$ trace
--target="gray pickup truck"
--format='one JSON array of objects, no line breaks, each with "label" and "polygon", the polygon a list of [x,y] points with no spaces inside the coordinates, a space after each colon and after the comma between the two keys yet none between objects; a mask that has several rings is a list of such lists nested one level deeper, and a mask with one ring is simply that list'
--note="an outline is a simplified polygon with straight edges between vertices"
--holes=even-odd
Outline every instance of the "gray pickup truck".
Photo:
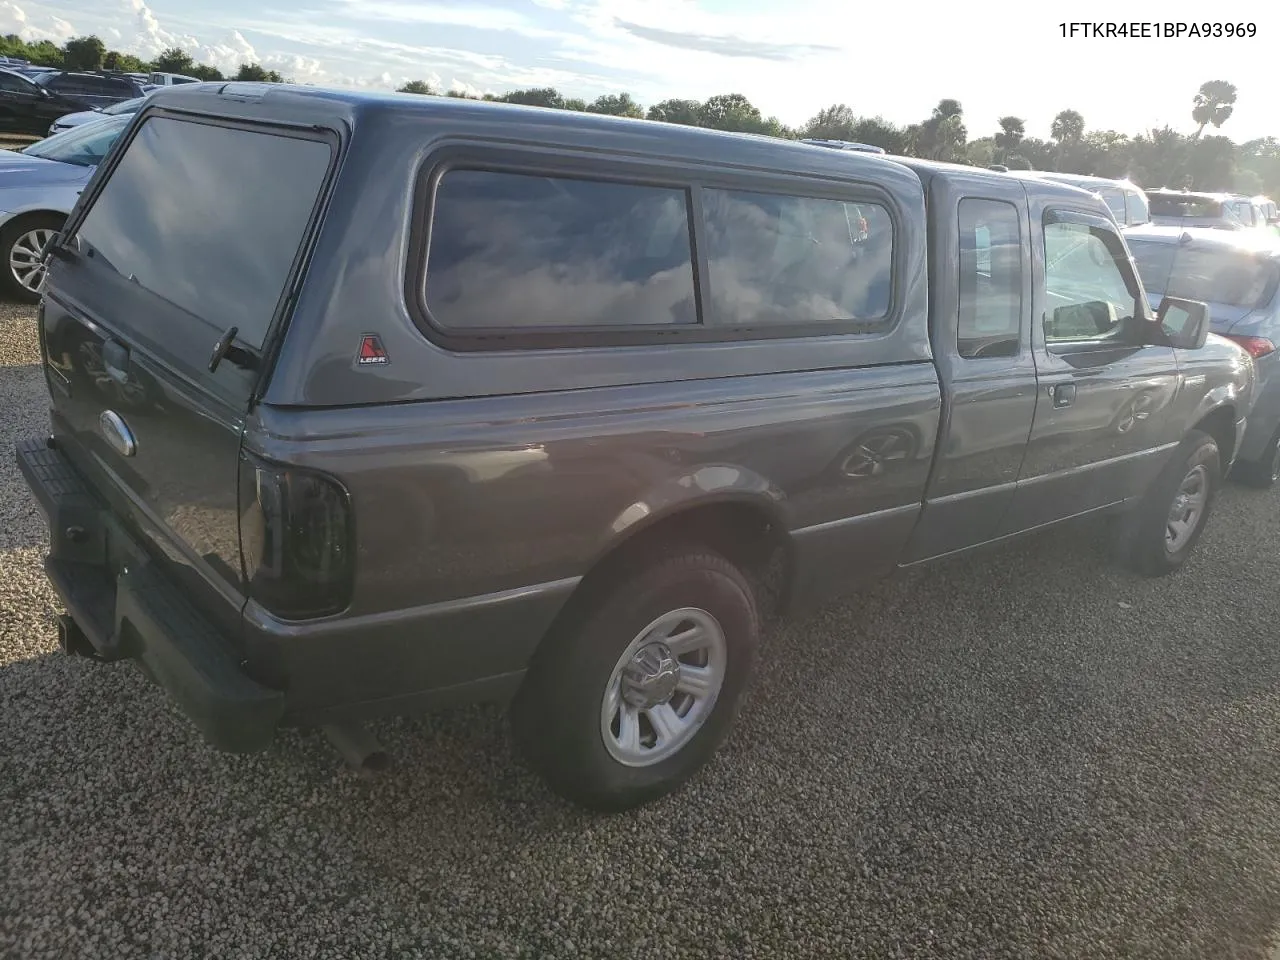
[{"label": "gray pickup truck", "polygon": [[668,793],[709,759],[728,731],[751,672],[763,616],[790,613],[889,572],[1080,517],[1117,512],[1121,554],[1145,575],[1173,572],[1192,551],[1239,443],[1254,387],[1252,359],[1239,347],[1210,334],[1203,304],[1167,299],[1153,316],[1124,242],[1099,198],[1041,180],[662,124],[457,100],[220,82],[157,91],[123,133],[51,246],[38,324],[52,406],[52,433],[20,444],[16,457],[51,526],[47,573],[69,611],[59,622],[64,649],[103,660],[134,659],[170,693],[214,746],[239,752],[265,748],[280,725],[320,725],[356,764],[382,757],[362,723],[369,718],[482,699],[511,700],[513,734],[529,761],[560,794],[596,809],[622,809]]}]

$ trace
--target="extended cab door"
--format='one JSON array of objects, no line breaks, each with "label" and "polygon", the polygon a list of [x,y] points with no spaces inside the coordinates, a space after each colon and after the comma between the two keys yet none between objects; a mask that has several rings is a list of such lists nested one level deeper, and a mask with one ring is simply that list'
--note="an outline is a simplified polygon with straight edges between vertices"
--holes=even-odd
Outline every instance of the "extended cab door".
[{"label": "extended cab door", "polygon": [[1100,211],[1035,201],[1031,211],[1037,223],[1033,235],[1037,273],[1033,343],[1038,385],[1034,421],[1012,508],[1003,523],[1008,534],[1118,503],[1145,490],[1177,441],[1171,406],[1178,386],[1178,365],[1173,348],[1142,344],[1141,330],[1150,312],[1130,256],[1114,225]]},{"label": "extended cab door", "polygon": [[1032,265],[1025,189],[1018,179],[949,174],[929,181],[930,257],[933,268],[930,311],[931,345],[943,389],[944,407],[938,447],[921,518],[904,558],[906,562],[919,561],[994,539],[1012,501],[1036,405],[1036,371],[1031,353]]}]

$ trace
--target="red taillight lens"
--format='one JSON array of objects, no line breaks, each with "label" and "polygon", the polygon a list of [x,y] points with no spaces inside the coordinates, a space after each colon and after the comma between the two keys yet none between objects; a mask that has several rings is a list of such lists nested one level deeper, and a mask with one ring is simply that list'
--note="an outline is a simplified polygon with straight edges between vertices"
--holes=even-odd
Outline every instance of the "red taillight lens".
[{"label": "red taillight lens", "polygon": [[1264,338],[1248,336],[1228,336],[1228,338],[1239,344],[1255,359],[1259,358],[1274,352],[1276,348],[1273,342]]},{"label": "red taillight lens", "polygon": [[354,580],[354,527],[349,495],[337,481],[320,473],[243,457],[240,470],[241,546],[249,595],[271,613],[286,620],[310,619],[339,613],[349,605]]}]

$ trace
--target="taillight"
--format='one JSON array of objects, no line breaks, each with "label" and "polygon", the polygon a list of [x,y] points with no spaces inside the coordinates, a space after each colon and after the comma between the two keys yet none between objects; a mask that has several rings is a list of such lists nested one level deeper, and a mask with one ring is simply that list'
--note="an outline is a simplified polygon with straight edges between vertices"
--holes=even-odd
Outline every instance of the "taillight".
[{"label": "taillight", "polygon": [[334,479],[313,471],[242,457],[240,464],[241,546],[249,596],[274,615],[289,620],[311,619],[339,613],[350,604],[354,570],[354,525],[348,492]]},{"label": "taillight", "polygon": [[1249,336],[1234,336],[1228,335],[1228,338],[1240,345],[1255,359],[1259,358],[1274,352],[1276,348],[1273,342],[1265,338]]}]

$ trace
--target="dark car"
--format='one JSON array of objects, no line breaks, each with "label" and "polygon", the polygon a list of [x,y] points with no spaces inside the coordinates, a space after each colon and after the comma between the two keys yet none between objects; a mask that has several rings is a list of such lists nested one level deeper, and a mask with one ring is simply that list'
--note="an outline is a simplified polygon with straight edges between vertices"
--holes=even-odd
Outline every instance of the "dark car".
[{"label": "dark car", "polygon": [[46,72],[33,78],[11,70],[0,70],[0,130],[16,133],[44,136],[57,119],[67,114],[110,105],[141,96],[143,92],[141,85],[123,76],[88,73]]},{"label": "dark car", "polygon": [[[1246,351],[1209,333],[1204,304],[1168,297],[1153,312],[1114,221],[1099,198],[1071,187],[1004,174],[666,124],[480,102],[234,82],[158,90],[129,123],[50,248],[39,335],[52,406],[51,432],[18,445],[18,464],[50,523],[49,578],[69,611],[59,622],[65,650],[140,662],[218,748],[261,750],[282,724],[322,726],[355,763],[377,754],[360,721],[487,698],[512,701],[512,731],[532,765],[563,795],[596,808],[623,809],[669,792],[708,760],[726,735],[751,675],[763,617],[795,614],[873,577],[1077,518],[1114,514],[1120,557],[1147,576],[1175,572],[1193,551],[1244,430],[1255,374]],[[102,384],[137,385],[127,404]]]}]

